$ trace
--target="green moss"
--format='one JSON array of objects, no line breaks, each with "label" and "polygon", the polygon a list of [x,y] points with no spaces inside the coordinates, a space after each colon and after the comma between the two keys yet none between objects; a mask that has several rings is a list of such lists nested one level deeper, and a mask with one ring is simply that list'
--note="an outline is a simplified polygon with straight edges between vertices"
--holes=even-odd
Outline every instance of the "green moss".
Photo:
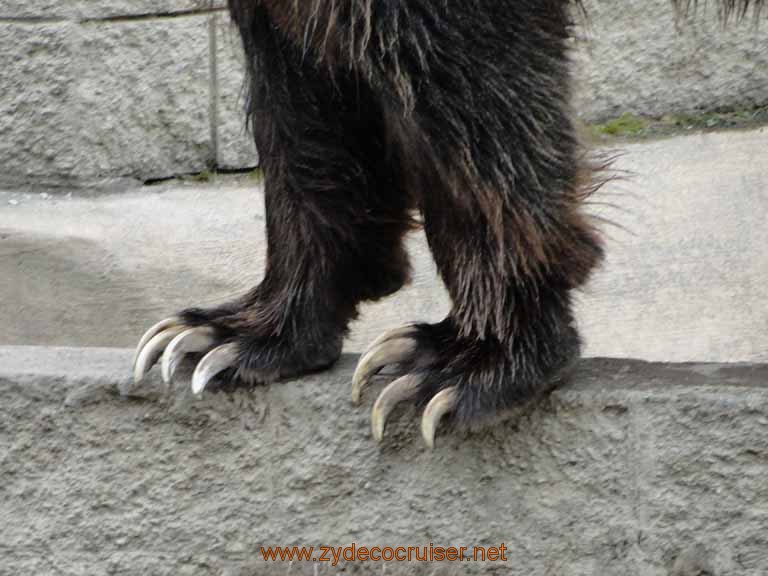
[{"label": "green moss", "polygon": [[210,170],[206,170],[199,173],[186,176],[184,180],[192,182],[205,183],[210,182],[214,178],[215,174]]},{"label": "green moss", "polygon": [[256,168],[247,173],[247,178],[252,181],[258,183],[263,182],[264,176],[263,172],[260,168]]},{"label": "green moss", "polygon": [[692,131],[706,131],[751,128],[768,124],[768,105],[745,109],[728,109],[687,113],[670,114],[660,118],[645,118],[630,113],[626,113],[615,119],[602,123],[589,125],[588,128],[593,140],[600,141],[615,139],[640,139],[671,136]]},{"label": "green moss", "polygon": [[650,121],[630,113],[626,113],[621,116],[613,120],[600,124],[593,125],[592,129],[596,136],[635,136],[640,134],[648,125]]}]

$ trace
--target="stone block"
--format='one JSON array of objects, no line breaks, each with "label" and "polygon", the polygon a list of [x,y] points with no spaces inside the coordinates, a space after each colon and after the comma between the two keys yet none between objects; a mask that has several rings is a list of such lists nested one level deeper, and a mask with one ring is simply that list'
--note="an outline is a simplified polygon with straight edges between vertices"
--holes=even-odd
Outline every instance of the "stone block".
[{"label": "stone block", "polygon": [[0,185],[37,185],[88,184],[126,179],[143,180],[202,170],[216,162],[212,151],[209,109],[211,85],[208,44],[208,15],[181,18],[82,24],[61,23],[53,24],[4,23],[0,25],[0,64],[5,72],[3,83],[7,94],[0,103],[0,156],[4,170],[0,177]]},{"label": "stone block", "polygon": [[210,15],[133,22],[91,23],[80,28],[80,71],[77,78],[77,97],[74,102],[81,120],[80,144],[76,152],[88,158],[84,176],[98,178],[116,175],[143,180],[199,171],[213,165],[209,102],[212,88],[208,40]]},{"label": "stone block", "polygon": [[76,92],[78,51],[74,39],[77,33],[77,26],[66,23],[51,23],[39,25],[0,23],[0,67],[3,71],[0,104],[0,184],[13,185],[50,179],[57,183],[66,183],[74,178],[78,170],[78,155],[87,151],[78,152],[80,122],[71,108]]},{"label": "stone block", "polygon": [[254,167],[258,164],[258,156],[250,129],[246,126],[244,78],[244,57],[238,33],[233,27],[229,16],[223,13],[216,16],[216,45],[217,93],[216,114],[218,167],[226,169],[240,169]]},{"label": "stone block", "polygon": [[580,28],[574,54],[576,86],[576,109],[583,118],[590,121],[616,117],[627,112],[651,116],[660,116],[673,112],[742,108],[768,103],[768,27],[764,22],[759,27],[749,22],[723,24],[718,19],[715,3],[700,3],[699,9],[684,17],[677,17],[669,0],[618,0],[608,1],[588,0],[585,4],[589,18],[588,25]]}]

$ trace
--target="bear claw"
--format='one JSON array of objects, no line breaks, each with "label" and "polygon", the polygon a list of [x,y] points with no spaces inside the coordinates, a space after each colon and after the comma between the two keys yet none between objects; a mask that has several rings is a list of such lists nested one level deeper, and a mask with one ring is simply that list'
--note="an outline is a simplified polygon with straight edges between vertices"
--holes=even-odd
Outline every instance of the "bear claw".
[{"label": "bear claw", "polygon": [[162,376],[165,383],[170,383],[173,378],[174,372],[187,353],[201,353],[209,351],[216,344],[211,329],[198,327],[188,329],[175,337],[168,345],[165,350],[162,357]]},{"label": "bear claw", "polygon": [[[236,367],[239,359],[238,346],[234,343],[226,343],[218,346],[211,327],[189,327],[178,315],[161,321],[150,328],[141,338],[134,357],[134,379],[136,383],[140,382],[156,362],[162,358],[161,364],[163,381],[168,384],[172,381],[176,369],[186,355],[190,353],[205,353],[193,372],[191,388],[194,394],[199,395],[203,393],[211,380],[223,371]],[[352,397],[354,402],[358,404],[362,393],[373,377],[384,367],[393,364],[412,363],[415,359],[419,346],[416,336],[419,330],[417,326],[410,325],[389,331],[377,338],[363,355],[353,376]],[[416,399],[427,376],[427,372],[417,372],[403,375],[387,385],[379,395],[372,409],[371,422],[373,436],[379,443],[383,440],[387,419],[396,406],[402,402]],[[449,387],[440,391],[431,398],[424,411],[421,422],[422,436],[429,447],[434,448],[436,431],[442,418],[457,407],[458,395],[456,387]]]},{"label": "bear claw", "polygon": [[141,338],[136,349],[133,360],[134,365],[135,367],[139,356],[147,344],[157,335],[167,329],[182,325],[183,323],[179,317],[170,317],[157,323],[147,330]]},{"label": "bear claw", "polygon": [[382,368],[390,364],[402,363],[411,360],[417,348],[417,341],[408,336],[414,331],[402,328],[388,332],[375,341],[363,355],[359,362],[353,378],[352,389],[352,399],[355,404],[359,403],[362,392],[369,383],[372,377],[376,375]]},{"label": "bear claw", "polygon": [[203,393],[210,380],[220,373],[235,366],[238,359],[238,352],[236,344],[231,343],[221,345],[208,352],[196,366],[192,379],[192,392],[198,396]]},{"label": "bear claw", "polygon": [[[216,342],[210,329],[202,327],[189,327],[178,317],[171,317],[155,324],[141,338],[134,357],[134,380],[137,384],[143,379],[155,363],[162,357],[162,375],[164,383],[170,383],[177,367],[186,354],[210,352]],[[193,376],[193,392],[198,393],[203,391],[210,379],[224,369],[233,365],[236,360],[236,354],[226,356],[230,364],[224,365],[221,351],[215,355],[208,354],[198,365]],[[215,351],[226,346],[213,349]]]},{"label": "bear claw", "polygon": [[434,449],[436,431],[440,421],[444,416],[455,409],[458,401],[458,395],[456,387],[450,387],[442,390],[434,396],[425,409],[422,419],[421,425],[422,435],[427,445],[430,449]]},{"label": "bear claw", "polygon": [[391,383],[381,392],[372,409],[371,418],[372,432],[374,437],[378,442],[382,442],[387,418],[398,403],[414,398],[423,379],[423,375],[417,375],[409,374],[399,378]]},{"label": "bear claw", "polygon": [[134,358],[134,381],[137,383],[141,381],[160,357],[168,345],[178,336],[188,328],[180,323],[177,318],[169,318],[158,323],[148,330],[141,339],[137,348]]},{"label": "bear claw", "polygon": [[[416,334],[419,329],[415,326],[405,326],[388,332],[376,339],[361,358],[353,378],[352,389],[352,401],[358,404],[362,393],[374,375],[387,365],[408,363],[412,364],[416,357],[419,346]],[[405,374],[387,385],[377,398],[371,413],[371,426],[373,436],[378,442],[382,442],[387,419],[398,403],[410,400],[416,400],[420,395],[422,385],[427,378],[428,372],[421,371]],[[454,386],[442,390],[433,396],[424,410],[421,423],[422,436],[429,448],[434,448],[436,431],[442,418],[455,409],[458,401],[458,393]]]}]

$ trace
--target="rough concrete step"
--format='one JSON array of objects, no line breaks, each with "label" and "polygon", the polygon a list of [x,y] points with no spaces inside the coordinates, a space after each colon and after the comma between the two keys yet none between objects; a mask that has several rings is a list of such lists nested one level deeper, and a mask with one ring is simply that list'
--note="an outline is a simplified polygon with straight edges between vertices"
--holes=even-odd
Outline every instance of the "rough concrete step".
[{"label": "rough concrete step", "polygon": [[[295,382],[193,399],[184,385],[166,392],[154,378],[127,397],[118,393],[129,389],[130,350],[5,347],[0,351],[0,574],[236,575],[287,574],[504,574],[527,576],[589,576],[662,575],[764,576],[768,564],[768,366],[699,364],[675,365],[599,359],[583,361],[569,384],[519,418],[478,434],[441,434],[435,452],[427,452],[417,432],[417,412],[407,405],[394,414],[381,447],[371,439],[368,416],[373,390],[358,409],[349,402],[349,384],[356,357],[346,355],[334,370]],[[264,563],[260,546],[347,546],[353,543],[365,546],[506,546],[508,562],[447,564],[349,563],[334,567],[326,563]]]},{"label": "rough concrete step", "polygon": [[[586,338],[586,355],[632,357],[657,361],[768,361],[768,258],[764,257],[768,240],[768,162],[768,129],[741,132],[700,134],[626,145],[616,167],[627,178],[604,188],[589,209],[615,223],[606,227],[608,259],[578,300],[577,313]],[[263,199],[260,184],[254,180],[218,181],[206,184],[147,187],[128,194],[66,197],[0,192],[0,344],[131,347],[152,323],[190,305],[209,305],[237,295],[258,282],[264,268],[265,242]],[[383,330],[416,320],[439,321],[450,306],[422,236],[417,233],[409,243],[415,275],[413,285],[380,303],[364,306],[360,320],[354,324],[346,351],[359,352]]]}]

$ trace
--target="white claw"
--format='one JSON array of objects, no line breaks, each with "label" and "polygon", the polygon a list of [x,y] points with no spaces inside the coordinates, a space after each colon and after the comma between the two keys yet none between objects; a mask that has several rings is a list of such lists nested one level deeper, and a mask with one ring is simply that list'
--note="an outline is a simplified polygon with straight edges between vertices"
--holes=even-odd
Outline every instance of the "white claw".
[{"label": "white claw", "polygon": [[392,382],[382,391],[374,405],[371,416],[372,432],[375,439],[380,443],[383,439],[385,426],[387,418],[397,404],[413,397],[416,393],[420,384],[424,380],[424,375],[416,375],[408,374]]},{"label": "white claw", "polygon": [[443,390],[434,396],[427,406],[424,412],[421,425],[423,438],[430,449],[434,449],[436,431],[442,417],[455,409],[458,398],[458,394],[455,387],[451,387]]},{"label": "white claw", "polygon": [[414,325],[407,325],[405,326],[399,327],[385,332],[376,338],[367,348],[363,354],[364,356],[385,342],[391,340],[398,338],[411,337],[415,335],[418,330]]},{"label": "white claw", "polygon": [[162,359],[162,375],[164,382],[170,383],[173,377],[174,372],[186,354],[204,352],[210,349],[215,343],[212,332],[209,328],[202,328],[199,327],[186,330],[175,337],[166,347]]},{"label": "white claw", "polygon": [[238,355],[236,344],[231,343],[219,346],[210,351],[200,362],[195,369],[192,380],[192,392],[197,395],[202,394],[210,380],[222,371],[232,367],[236,363]]},{"label": "white claw", "polygon": [[366,353],[360,361],[353,377],[352,390],[352,398],[354,403],[359,403],[362,391],[372,377],[382,368],[387,365],[404,361],[412,355],[416,348],[416,342],[412,339],[400,338],[387,341]]},{"label": "white claw", "polygon": [[182,323],[181,319],[177,317],[172,317],[163,320],[154,325],[144,333],[139,342],[135,351],[133,360],[134,370],[140,354],[149,341],[161,332],[169,328],[181,325]]},{"label": "white claw", "polygon": [[153,336],[140,350],[137,356],[134,368],[134,382],[139,383],[155,363],[163,352],[167,345],[178,335],[186,329],[184,326],[171,326]]}]

